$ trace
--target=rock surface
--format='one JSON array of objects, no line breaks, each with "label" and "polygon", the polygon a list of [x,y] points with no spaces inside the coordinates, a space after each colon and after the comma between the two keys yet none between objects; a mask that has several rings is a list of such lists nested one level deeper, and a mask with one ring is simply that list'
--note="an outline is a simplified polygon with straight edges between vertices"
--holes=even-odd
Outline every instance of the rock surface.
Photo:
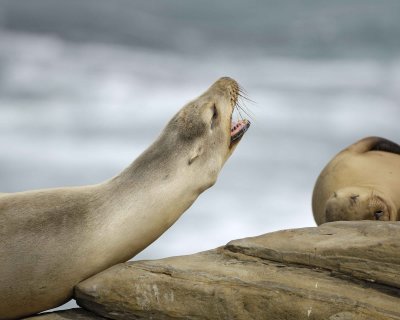
[{"label": "rock surface", "polygon": [[233,241],[224,247],[188,256],[174,257],[160,260],[131,262],[115,266],[79,284],[74,291],[79,305],[100,315],[113,319],[311,319],[350,320],[373,319],[400,319],[400,223],[360,221],[330,223],[317,227],[280,231],[256,237]]},{"label": "rock surface", "polygon": [[342,222],[328,223],[320,227],[286,230],[276,232],[256,237],[232,241],[225,247],[234,252],[238,252],[248,255],[287,264],[298,264],[310,267],[316,267],[340,272],[356,278],[400,288],[400,222],[371,222],[367,221],[349,222]]}]

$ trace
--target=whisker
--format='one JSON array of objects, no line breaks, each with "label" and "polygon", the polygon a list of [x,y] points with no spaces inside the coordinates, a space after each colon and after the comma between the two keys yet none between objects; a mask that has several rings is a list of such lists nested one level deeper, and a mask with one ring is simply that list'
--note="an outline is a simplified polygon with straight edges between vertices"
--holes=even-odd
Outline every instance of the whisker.
[{"label": "whisker", "polygon": [[236,109],[239,114],[239,116],[243,121],[244,119],[240,111],[240,109],[237,104],[235,107],[235,111]]},{"label": "whisker", "polygon": [[246,90],[240,85],[238,85],[238,89],[237,93],[238,97],[235,106],[234,110],[238,110],[237,111],[241,119],[243,120],[244,118],[242,113],[243,113],[252,120],[254,120],[255,116],[247,106],[246,101],[251,103],[256,104],[256,102],[250,99]]},{"label": "whisker", "polygon": [[256,102],[248,97],[249,96],[239,94],[239,97],[244,100],[245,100],[254,104],[256,104]]},{"label": "whisker", "polygon": [[239,88],[238,92],[239,96],[248,96],[248,94],[246,90],[244,88],[240,87]]},{"label": "whisker", "polygon": [[242,93],[247,96],[248,94],[247,90],[240,85],[239,86],[239,93]]},{"label": "whisker", "polygon": [[254,120],[255,116],[254,115],[246,105],[243,100],[240,99],[236,105],[237,107],[243,111],[243,113],[245,113],[250,119]]},{"label": "whisker", "polygon": [[239,88],[238,96],[252,103],[256,103],[256,102],[250,99],[249,96],[248,92],[242,87],[240,85]]}]

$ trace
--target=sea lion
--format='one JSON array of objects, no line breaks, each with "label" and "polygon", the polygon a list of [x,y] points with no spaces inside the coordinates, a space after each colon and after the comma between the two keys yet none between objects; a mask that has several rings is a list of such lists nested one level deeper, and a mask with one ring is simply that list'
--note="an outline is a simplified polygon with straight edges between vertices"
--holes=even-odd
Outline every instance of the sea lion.
[{"label": "sea lion", "polygon": [[342,220],[370,220],[397,221],[400,217],[400,146],[392,141],[378,137],[369,137],[359,141],[340,152],[328,163],[319,176],[315,185],[312,198],[312,206],[314,218],[318,225],[327,222]]},{"label": "sea lion", "polygon": [[71,298],[75,284],[115,264],[127,261],[149,245],[171,226],[202,192],[214,184],[221,169],[236,147],[251,123],[247,120],[232,121],[232,115],[241,94],[240,87],[235,80],[226,77],[218,80],[201,96],[184,106],[169,122],[155,142],[118,176],[97,185],[31,191],[0,195],[0,319],[13,319],[23,317],[61,305]]}]

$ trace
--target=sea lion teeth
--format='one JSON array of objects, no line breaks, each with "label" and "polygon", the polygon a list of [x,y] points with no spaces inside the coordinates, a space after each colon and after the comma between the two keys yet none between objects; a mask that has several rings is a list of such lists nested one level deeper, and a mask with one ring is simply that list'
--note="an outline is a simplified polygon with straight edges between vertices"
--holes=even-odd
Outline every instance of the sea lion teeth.
[{"label": "sea lion teeth", "polygon": [[250,126],[250,121],[249,121],[245,119],[239,121],[238,124],[231,133],[231,143],[241,138],[248,129]]},{"label": "sea lion teeth", "polygon": [[127,168],[114,178],[96,185],[31,191],[0,195],[0,319],[15,319],[25,317],[61,305],[71,298],[74,286],[81,281],[111,266],[128,260],[148,246],[170,227],[192,204],[203,191],[214,185],[221,169],[234,150],[240,138],[235,138],[235,143],[231,142],[231,124],[232,114],[237,102],[239,87],[235,80],[226,77],[218,80],[199,97],[186,105],[170,120],[158,138]]}]

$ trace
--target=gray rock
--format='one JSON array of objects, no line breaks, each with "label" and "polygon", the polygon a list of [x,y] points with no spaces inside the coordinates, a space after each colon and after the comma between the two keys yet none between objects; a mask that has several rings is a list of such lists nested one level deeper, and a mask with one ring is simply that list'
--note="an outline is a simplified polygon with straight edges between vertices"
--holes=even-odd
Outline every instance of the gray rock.
[{"label": "gray rock", "polygon": [[82,309],[76,308],[74,309],[70,309],[68,310],[55,312],[45,313],[35,316],[24,319],[35,320],[108,320],[104,318]]},{"label": "gray rock", "polygon": [[400,224],[384,222],[363,222],[338,222],[323,225],[319,227],[281,231],[257,237],[233,241],[225,247],[197,254],[152,261],[142,261],[119,264],[79,284],[75,289],[75,296],[79,305],[100,315],[114,319],[283,319],[328,319],[333,320],[400,319],[400,296],[399,283],[400,261],[399,256]]}]

